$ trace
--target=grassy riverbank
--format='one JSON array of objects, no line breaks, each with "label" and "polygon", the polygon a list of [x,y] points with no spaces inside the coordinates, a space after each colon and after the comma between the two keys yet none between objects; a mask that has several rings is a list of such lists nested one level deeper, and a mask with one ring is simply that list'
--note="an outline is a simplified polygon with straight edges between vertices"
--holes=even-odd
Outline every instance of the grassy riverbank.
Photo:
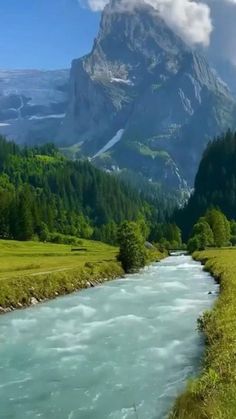
[{"label": "grassy riverbank", "polygon": [[194,257],[205,264],[205,270],[210,271],[220,284],[220,294],[214,307],[211,311],[205,313],[200,324],[205,334],[207,346],[205,356],[203,368],[201,376],[189,383],[187,389],[177,400],[171,418],[186,419],[234,419],[236,416],[236,309],[236,249],[223,249],[221,250],[211,250],[195,253]]},{"label": "grassy riverbank", "polygon": [[[0,312],[4,312],[17,308],[25,307],[43,300],[54,298],[59,295],[63,295],[74,291],[96,285],[108,279],[113,279],[124,274],[123,270],[116,259],[118,248],[99,242],[84,240],[80,247],[72,250],[71,246],[67,245],[33,242],[23,242],[0,240]],[[163,258],[162,255],[156,251],[148,253],[151,261]]]},{"label": "grassy riverbank", "polygon": [[17,308],[30,305],[34,302],[69,293],[79,289],[85,288],[95,284],[101,282],[105,279],[111,279],[123,274],[123,270],[116,260],[117,252],[117,248],[99,242],[87,241],[85,239],[79,249],[72,251],[72,247],[67,245],[33,242],[2,241],[0,243],[0,306],[3,308]]}]

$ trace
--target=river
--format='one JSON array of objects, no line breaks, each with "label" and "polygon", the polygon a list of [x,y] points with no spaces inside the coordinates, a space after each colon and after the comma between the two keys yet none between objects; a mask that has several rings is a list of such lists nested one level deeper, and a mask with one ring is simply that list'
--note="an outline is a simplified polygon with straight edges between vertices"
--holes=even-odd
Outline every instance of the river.
[{"label": "river", "polygon": [[196,321],[200,313],[213,305],[215,295],[207,295],[209,291],[217,292],[217,286],[212,278],[204,271],[199,263],[195,262],[188,256],[172,256],[159,263],[146,268],[141,272],[103,285],[51,301],[28,309],[0,316],[0,418],[5,419],[133,419],[164,419],[176,397],[183,389],[188,378],[193,376],[198,372],[204,347],[203,337],[196,331]]}]

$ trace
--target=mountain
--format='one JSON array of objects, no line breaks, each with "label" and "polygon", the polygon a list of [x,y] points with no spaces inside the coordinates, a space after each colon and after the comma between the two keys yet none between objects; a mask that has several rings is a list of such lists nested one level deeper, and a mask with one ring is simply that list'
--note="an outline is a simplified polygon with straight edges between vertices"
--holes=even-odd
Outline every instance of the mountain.
[{"label": "mountain", "polygon": [[68,90],[69,70],[44,71],[34,70],[16,70],[12,71],[0,70],[0,133],[14,140],[18,143],[24,143],[45,142],[56,138],[61,122],[65,115],[68,99]]},{"label": "mountain", "polygon": [[39,144],[52,141],[61,146],[66,154],[74,158],[88,158],[97,166],[107,171],[113,171],[124,177],[126,173],[141,180],[141,184],[153,185],[157,190],[163,185],[170,190],[189,190],[193,185],[194,179],[203,150],[210,139],[228,129],[236,127],[236,104],[234,76],[234,69],[223,63],[214,63],[220,76],[210,66],[206,58],[199,52],[191,48],[170,29],[156,10],[142,0],[128,10],[126,0],[112,0],[104,9],[101,20],[100,29],[90,54],[73,61],[70,75],[68,70],[48,71],[29,70],[25,71],[0,71],[0,133],[20,143]]},{"label": "mountain", "polygon": [[190,199],[185,208],[177,212],[176,216],[176,220],[183,230],[185,239],[189,234],[194,224],[210,207],[216,207],[223,211],[226,216],[230,219],[235,219],[236,209],[236,167],[235,163],[236,159],[236,133],[229,132],[210,143],[206,149],[200,163],[195,180],[194,191]]},{"label": "mountain", "polygon": [[90,157],[95,164],[107,170],[119,171],[127,169],[140,174],[150,182],[159,182],[171,188],[185,188],[192,185],[202,152],[209,139],[235,124],[236,118],[235,101],[226,85],[220,80],[202,55],[185,44],[164,22],[157,11],[145,3],[141,1],[131,10],[124,9],[124,3],[113,0],[105,8],[102,16],[100,28],[91,53],[82,58],[73,61],[70,78],[68,110],[59,136],[61,144],[71,146],[78,156]]}]

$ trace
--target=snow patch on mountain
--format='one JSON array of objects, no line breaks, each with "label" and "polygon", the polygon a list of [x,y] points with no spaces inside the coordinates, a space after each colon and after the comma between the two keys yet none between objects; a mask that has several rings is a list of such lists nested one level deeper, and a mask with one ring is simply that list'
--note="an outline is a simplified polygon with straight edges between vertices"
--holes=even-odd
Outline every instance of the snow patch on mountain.
[{"label": "snow patch on mountain", "polygon": [[30,117],[29,120],[35,120],[52,119],[63,119],[65,117],[65,113],[61,114],[55,114],[40,116],[35,115]]},{"label": "snow patch on mountain", "polygon": [[111,80],[112,83],[120,83],[125,84],[130,86],[134,86],[134,84],[131,80],[127,79],[117,78],[112,77]]},{"label": "snow patch on mountain", "polygon": [[110,149],[117,143],[120,141],[123,135],[124,131],[124,129],[120,129],[110,141],[96,153],[93,157],[93,159],[99,156],[104,153]]}]

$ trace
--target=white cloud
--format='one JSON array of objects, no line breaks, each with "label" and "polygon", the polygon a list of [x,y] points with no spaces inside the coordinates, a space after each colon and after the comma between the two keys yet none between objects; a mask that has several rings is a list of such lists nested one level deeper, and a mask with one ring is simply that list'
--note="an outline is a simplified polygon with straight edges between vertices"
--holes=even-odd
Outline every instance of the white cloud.
[{"label": "white cloud", "polygon": [[[213,28],[210,13],[210,7],[201,1],[196,0],[143,0],[154,8],[159,11],[162,17],[170,27],[174,30],[186,41],[191,44],[201,44],[205,46],[209,46],[210,36]],[[109,0],[87,0],[88,6],[94,11],[102,11]],[[136,6],[139,0],[120,0],[121,4],[125,4],[125,7],[129,6],[129,9]],[[236,1],[236,0],[226,0],[229,1]]]},{"label": "white cloud", "polygon": [[91,9],[91,10],[96,12],[97,11],[102,11],[108,2],[107,0],[88,0],[88,5]]},{"label": "white cloud", "polygon": [[148,2],[154,7],[159,10],[161,15],[170,27],[176,31],[186,41],[191,44],[201,44],[208,47],[210,41],[210,37],[213,27],[212,25],[209,6],[201,2],[197,2],[189,0],[145,0]]}]

